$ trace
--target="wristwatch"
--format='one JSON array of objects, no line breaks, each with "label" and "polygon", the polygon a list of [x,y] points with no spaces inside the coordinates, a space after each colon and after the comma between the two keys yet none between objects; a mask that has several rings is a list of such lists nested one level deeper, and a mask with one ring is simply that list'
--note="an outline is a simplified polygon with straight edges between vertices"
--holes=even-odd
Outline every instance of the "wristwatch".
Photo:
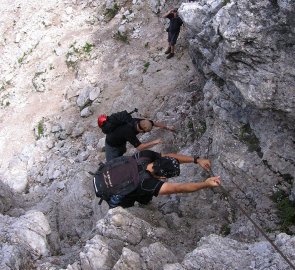
[{"label": "wristwatch", "polygon": [[197,155],[193,156],[193,161],[196,165],[197,163],[198,158],[199,160],[199,156],[195,156]]}]

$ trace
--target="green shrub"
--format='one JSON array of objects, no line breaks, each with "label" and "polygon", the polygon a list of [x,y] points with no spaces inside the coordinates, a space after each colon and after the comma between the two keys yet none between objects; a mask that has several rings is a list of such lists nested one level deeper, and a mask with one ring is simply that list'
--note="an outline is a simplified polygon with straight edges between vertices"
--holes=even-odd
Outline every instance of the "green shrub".
[{"label": "green shrub", "polygon": [[240,128],[239,140],[247,145],[250,152],[252,152],[256,151],[261,158],[262,156],[261,148],[260,146],[260,142],[253,130],[251,128],[249,123],[245,124]]},{"label": "green shrub", "polygon": [[125,43],[129,43],[128,41],[128,37],[126,33],[124,34],[120,34],[122,33],[118,31],[118,32],[114,34],[114,38],[117,40],[121,41]]},{"label": "green shrub", "polygon": [[144,64],[144,68],[143,73],[145,73],[149,67],[150,66],[150,62],[147,62]]},{"label": "green shrub", "polygon": [[277,209],[277,214],[280,220],[280,230],[286,233],[291,234],[292,234],[290,230],[289,229],[290,226],[294,226],[295,224],[295,203],[291,201],[290,201],[288,196],[284,191],[280,190],[276,192],[275,192],[272,198],[276,203]]},{"label": "green shrub", "polygon": [[192,121],[190,119],[187,124],[187,126],[189,129],[193,129],[193,125],[194,126]]},{"label": "green shrub", "polygon": [[205,133],[207,128],[206,123],[205,121],[200,121],[197,125],[196,130],[197,136],[200,137]]},{"label": "green shrub", "polygon": [[86,43],[82,48],[82,50],[86,53],[90,53],[95,45],[87,42]]},{"label": "green shrub", "polygon": [[225,236],[229,235],[231,230],[229,224],[223,224],[220,230],[220,233],[224,236]]},{"label": "green shrub", "polygon": [[42,119],[41,121],[39,121],[37,128],[37,135],[39,139],[41,136],[43,136],[44,130],[44,125],[43,127],[44,123]]},{"label": "green shrub", "polygon": [[87,42],[83,46],[81,45],[77,45],[77,42],[74,42],[74,43],[70,45],[69,49],[66,55],[66,61],[67,67],[74,70],[77,69],[77,68],[79,61],[84,60],[90,59],[91,57],[90,53],[95,46],[94,44]]},{"label": "green shrub", "polygon": [[105,15],[107,20],[109,21],[113,18],[114,18],[116,14],[117,14],[119,10],[119,7],[116,2],[113,7],[114,8],[108,9],[106,9],[106,11],[104,15]]},{"label": "green shrub", "polygon": [[22,53],[24,54],[19,58],[18,59],[18,63],[21,64],[23,63],[23,61],[27,54],[26,53]]}]

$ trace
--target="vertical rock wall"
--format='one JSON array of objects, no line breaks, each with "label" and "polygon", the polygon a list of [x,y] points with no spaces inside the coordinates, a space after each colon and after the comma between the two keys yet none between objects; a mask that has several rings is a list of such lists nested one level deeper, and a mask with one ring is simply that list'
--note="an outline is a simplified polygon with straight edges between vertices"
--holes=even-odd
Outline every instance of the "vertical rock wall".
[{"label": "vertical rock wall", "polygon": [[[291,226],[282,227],[273,195],[282,200],[294,201],[295,194],[294,179],[294,7],[291,1],[262,1],[204,0],[181,4],[180,13],[186,24],[178,40],[176,57],[167,61],[164,54],[166,44],[165,21],[157,16],[173,7],[180,5],[182,1],[73,0],[58,1],[53,0],[37,7],[34,1],[18,1],[11,5],[7,2],[2,3],[5,36],[0,40],[4,51],[1,83],[1,145],[7,154],[1,164],[1,181],[0,208],[1,269],[75,269],[207,269],[232,269],[237,268],[266,269],[287,269],[281,257],[265,242],[259,242],[259,234],[248,220],[217,191],[205,190],[192,194],[157,197],[148,207],[136,206],[130,209],[98,207],[94,195],[91,178],[86,172],[95,170],[99,161],[104,159],[102,134],[97,127],[97,114],[139,107],[142,116],[177,125],[177,134],[159,130],[142,136],[143,141],[161,137],[166,142],[154,149],[164,153],[179,151],[185,154],[208,155],[213,162],[213,172],[222,176],[223,184],[235,198],[270,235],[289,257],[293,260],[294,238],[277,232],[284,230],[295,231]],[[194,165],[182,166],[181,177],[170,180],[179,182],[198,181],[209,176]],[[14,22],[11,16],[12,11],[20,18]],[[27,16],[34,14],[28,24]],[[240,243],[254,240],[252,244]],[[209,234],[229,235],[224,237]]]},{"label": "vertical rock wall", "polygon": [[295,156],[294,134],[295,112],[295,62],[294,58],[295,48],[295,38],[294,23],[295,7],[292,1],[232,1],[197,1],[183,4],[180,9],[180,14],[188,28],[190,47],[190,53],[196,68],[205,75],[207,82],[203,88],[204,98],[204,107],[207,114],[207,125],[212,131],[212,154],[214,158],[214,173],[223,175],[223,185],[232,192],[233,196],[253,213],[257,213],[257,219],[263,223],[264,228],[274,229],[279,222],[276,215],[275,206],[271,197],[276,194],[283,194],[287,198],[294,202],[295,197],[294,190]]}]

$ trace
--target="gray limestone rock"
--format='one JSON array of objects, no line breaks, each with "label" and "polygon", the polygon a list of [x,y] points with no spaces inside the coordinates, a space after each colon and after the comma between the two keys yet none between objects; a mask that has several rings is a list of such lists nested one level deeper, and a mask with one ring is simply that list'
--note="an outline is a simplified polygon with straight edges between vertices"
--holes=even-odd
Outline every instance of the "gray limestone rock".
[{"label": "gray limestone rock", "polygon": [[80,93],[77,99],[77,104],[80,108],[81,109],[82,109],[88,105],[91,104],[92,101],[90,99],[90,94],[93,90],[94,89],[90,86],[85,86],[84,88],[80,90]]},{"label": "gray limestone rock", "polygon": [[79,124],[75,126],[71,134],[72,137],[77,137],[81,136],[84,132],[85,131],[84,127]]},{"label": "gray limestone rock", "polygon": [[83,109],[82,110],[80,113],[81,117],[85,118],[91,116],[93,112],[92,111],[91,107],[87,107]]},{"label": "gray limestone rock", "polygon": [[13,218],[1,215],[1,219],[0,226],[5,230],[1,230],[0,236],[4,241],[0,248],[1,259],[0,262],[1,269],[18,269],[33,266],[33,260],[35,260],[41,256],[45,256],[49,255],[48,242],[47,244],[46,236],[50,234],[51,231],[47,220],[43,213],[35,211],[31,211],[18,218]]},{"label": "gray limestone rock", "polygon": [[[182,264],[183,267],[188,270],[193,269],[237,269],[241,268],[246,269],[272,269],[285,270],[289,269],[289,266],[277,252],[276,254],[268,242],[259,242],[251,244],[241,243],[228,238],[224,238],[214,235],[208,237],[202,238],[197,248],[186,256]],[[288,249],[288,248],[294,241],[294,237],[293,239],[286,235],[280,234],[275,241],[276,243],[294,263],[294,257]]]},{"label": "gray limestone rock", "polygon": [[112,249],[108,244],[104,242],[101,236],[95,236],[95,237],[88,241],[85,246],[83,250],[80,254],[81,266],[82,269],[95,269],[110,270],[114,264],[118,257],[118,255],[115,250]]},{"label": "gray limestone rock", "polygon": [[[149,205],[137,205],[128,209],[117,208],[109,210],[107,204],[98,205],[89,171],[94,171],[103,159],[104,135],[97,127],[97,115],[137,107],[141,109],[136,116],[175,125],[176,133],[156,128],[139,138],[145,142],[161,137],[165,143],[151,149],[162,153],[177,152],[211,159],[213,173],[221,176],[223,186],[249,214],[270,236],[290,260],[294,262],[294,237],[279,233],[282,229],[294,234],[294,224],[283,229],[277,202],[283,199],[291,209],[295,199],[294,116],[294,5],[291,0],[235,1],[212,0],[188,1],[159,1],[127,0],[105,1],[42,1],[1,1],[2,47],[0,89],[0,144],[2,150],[0,176],[0,269],[66,269],[70,270],[99,269],[163,269],[167,270],[198,269],[259,269],[288,270],[288,265],[260,236],[253,226],[219,189],[209,189],[190,194],[162,196],[155,197]],[[167,62],[163,52],[166,40],[164,20],[159,19],[158,14],[170,9],[170,5],[179,9],[184,24],[177,43],[175,57]],[[197,165],[182,164],[180,177],[168,180],[174,182],[202,181],[210,176]],[[119,29],[128,31],[128,43],[117,39],[111,34]],[[106,9],[115,16],[109,21],[104,20]],[[134,153],[134,148],[128,146],[128,154]]]},{"label": "gray limestone rock", "polygon": [[114,264],[113,270],[122,270],[127,269],[134,270],[141,269],[142,265],[142,260],[139,254],[130,250],[130,249],[124,247],[120,258],[115,265]]},{"label": "gray limestone rock", "polygon": [[[199,54],[202,58],[196,59],[197,66],[204,62],[205,66],[199,67],[210,72],[210,70],[223,80],[232,83],[242,95],[248,103],[262,109],[270,109],[283,111],[294,117],[294,99],[285,97],[292,97],[293,82],[292,75],[294,67],[293,57],[290,57],[294,52],[292,47],[288,47],[289,41],[294,39],[294,33],[288,30],[288,25],[294,23],[288,19],[288,15],[275,4],[270,1],[257,2],[253,5],[246,1],[232,1],[224,7],[221,0],[213,2],[209,5],[204,5],[204,1],[191,5],[182,5],[180,13],[186,24],[189,26],[192,33],[198,33],[197,37],[191,39],[192,50],[196,50],[195,55]],[[283,72],[284,68],[287,68],[288,72]],[[281,78],[278,82],[276,78]],[[294,9],[289,12],[295,12]]]},{"label": "gray limestone rock", "polygon": [[147,223],[133,216],[127,211],[120,207],[114,208],[116,209],[111,209],[105,219],[98,221],[96,225],[96,229],[100,234],[110,238],[114,238],[135,245],[140,243],[146,233],[148,227],[151,227]]},{"label": "gray limestone rock", "polygon": [[142,258],[146,263],[146,267],[149,269],[163,269],[163,265],[167,264],[168,263],[172,263],[176,262],[176,256],[168,249],[161,243],[157,242],[156,242],[147,247],[145,247],[141,249],[141,254]]}]

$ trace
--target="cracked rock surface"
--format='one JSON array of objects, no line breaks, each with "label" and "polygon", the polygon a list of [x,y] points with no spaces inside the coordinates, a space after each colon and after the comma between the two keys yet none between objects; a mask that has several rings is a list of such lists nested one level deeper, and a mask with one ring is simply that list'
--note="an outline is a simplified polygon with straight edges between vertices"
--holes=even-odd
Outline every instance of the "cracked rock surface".
[{"label": "cracked rock surface", "polygon": [[[128,209],[117,208],[110,210],[104,202],[100,207],[93,191],[92,179],[88,172],[96,170],[100,161],[104,161],[104,135],[97,126],[97,115],[124,110],[140,109],[136,116],[150,118],[176,127],[176,133],[155,129],[150,133],[141,135],[142,142],[162,137],[164,143],[152,149],[164,153],[174,152],[211,158],[213,174],[221,176],[223,186],[269,236],[291,262],[295,265],[294,210],[295,191],[294,178],[295,167],[294,144],[295,109],[294,88],[295,8],[292,1],[201,0],[195,1],[89,0],[7,1],[0,2],[0,23],[0,150],[0,269],[80,270],[91,269],[162,269],[169,270],[212,269],[261,269],[286,270],[291,268],[246,218],[219,189],[205,190],[190,194],[178,194],[156,197],[148,206],[138,205]],[[165,53],[167,21],[160,16],[173,7],[179,7],[179,13],[184,22],[176,47],[176,56],[167,61]],[[178,182],[201,181],[210,176],[194,164],[181,165],[181,175],[168,181]],[[129,145],[128,155],[136,151]]]}]

